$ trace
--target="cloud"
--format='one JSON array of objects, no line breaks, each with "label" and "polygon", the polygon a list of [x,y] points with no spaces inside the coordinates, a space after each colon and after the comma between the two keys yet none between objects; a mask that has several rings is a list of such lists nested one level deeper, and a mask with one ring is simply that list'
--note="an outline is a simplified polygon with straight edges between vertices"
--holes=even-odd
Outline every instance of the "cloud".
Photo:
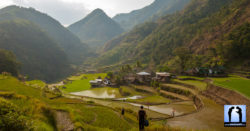
[{"label": "cloud", "polygon": [[76,3],[68,2],[64,2],[60,0],[13,0],[13,2],[17,5],[23,6],[26,7],[32,7],[40,11],[48,14],[59,21],[64,25],[68,25],[86,16],[90,11],[87,9],[85,7],[83,3]]},{"label": "cloud", "polygon": [[112,17],[117,14],[120,13],[127,13],[133,10],[139,9],[144,7],[152,3],[155,0],[85,0],[85,5],[87,5],[88,9],[92,10],[98,7],[99,8],[103,9],[110,17]]},{"label": "cloud", "polygon": [[14,4],[12,0],[1,0],[0,4],[0,8],[6,7],[6,6]]},{"label": "cloud", "polygon": [[13,4],[26,7],[32,7],[38,10],[51,16],[59,21],[64,25],[69,25],[83,18],[84,17],[93,10],[97,8],[101,8],[102,9],[111,17],[119,13],[126,13],[131,11],[137,9],[141,8],[153,2],[155,0],[1,0],[0,4],[0,8]]}]

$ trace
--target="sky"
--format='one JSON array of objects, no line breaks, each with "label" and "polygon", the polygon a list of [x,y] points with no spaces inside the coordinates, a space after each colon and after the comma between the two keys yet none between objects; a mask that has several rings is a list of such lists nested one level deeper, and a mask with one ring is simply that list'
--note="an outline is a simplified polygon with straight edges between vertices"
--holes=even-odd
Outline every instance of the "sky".
[{"label": "sky", "polygon": [[5,6],[12,5],[16,5],[26,7],[32,7],[39,11],[40,11],[49,15],[56,19],[62,24],[65,26],[67,26],[83,18],[92,11],[97,8],[103,9],[110,17],[112,17],[120,13],[127,13],[132,11],[133,10],[142,8],[152,3],[155,0],[0,0],[0,8],[7,7]]}]

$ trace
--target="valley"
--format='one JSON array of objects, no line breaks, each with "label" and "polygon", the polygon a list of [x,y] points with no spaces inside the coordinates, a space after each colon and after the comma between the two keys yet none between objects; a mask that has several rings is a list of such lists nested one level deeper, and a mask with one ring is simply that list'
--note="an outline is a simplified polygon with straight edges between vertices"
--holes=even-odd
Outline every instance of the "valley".
[{"label": "valley", "polygon": [[[80,81],[84,78],[89,77],[93,79],[98,77],[99,75],[106,76],[103,74],[81,74],[83,75],[70,77],[67,79],[75,79],[69,84],[62,85],[52,84],[55,86],[45,86],[48,85],[40,81],[25,82],[25,84],[8,75],[1,75],[0,82],[0,96],[4,98],[11,103],[21,109],[25,109],[29,112],[26,112],[27,117],[33,118],[28,114],[32,112],[33,116],[41,111],[51,111],[52,115],[57,111],[64,112],[69,114],[69,118],[60,118],[63,119],[69,119],[68,121],[72,122],[74,128],[80,128],[92,130],[97,129],[106,130],[104,129],[121,130],[117,126],[118,123],[120,127],[125,125],[124,130],[136,130],[136,113],[141,105],[144,105],[147,114],[150,121],[150,125],[146,130],[166,129],[170,127],[169,126],[175,130],[180,130],[184,129],[191,130],[224,130],[223,121],[223,105],[215,99],[207,96],[204,92],[208,91],[207,83],[199,77],[196,79],[185,76],[181,76],[172,80],[171,84],[161,84],[170,88],[177,88],[180,90],[187,90],[191,92],[191,94],[184,94],[170,91],[169,94],[160,93],[166,89],[163,87],[161,91],[157,91],[154,87],[149,87],[145,86],[142,88],[136,85],[124,86],[119,88],[115,87],[109,87],[89,88],[87,89],[84,87],[90,83],[88,82],[82,85],[74,86],[70,86],[75,82]],[[42,129],[50,130],[60,127],[56,126],[62,122],[58,121],[55,114],[55,125],[49,121],[44,121],[45,119],[36,118],[37,123],[43,123],[44,127],[38,127]],[[117,120],[112,123],[97,123],[104,120],[109,119],[113,120],[121,118],[120,125]],[[49,89],[52,87],[62,90],[62,95],[55,90]],[[70,92],[67,88],[77,88],[71,91],[81,91],[78,93]],[[126,112],[124,116],[121,116],[120,112],[123,107]],[[103,113],[109,113],[104,116],[98,113],[99,109]],[[193,94],[202,101],[197,102],[194,98]],[[122,96],[123,92],[129,92],[130,95]],[[216,78],[216,81],[222,81],[226,78]],[[239,77],[236,78],[249,82],[249,80]],[[250,127],[245,128],[237,128],[237,130],[246,130]],[[87,94],[79,93],[82,91],[89,91]],[[38,104],[28,105],[34,101]],[[172,116],[173,110],[175,110],[175,117]],[[30,97],[28,101],[22,101],[26,99],[26,97]],[[244,88],[249,88],[248,85],[241,87]],[[60,128],[68,128],[68,126],[63,126]],[[193,80],[182,80],[188,78]],[[8,87],[16,87],[14,88],[6,88]],[[43,105],[43,108],[38,107]],[[235,99],[241,99],[236,97]],[[46,118],[47,116],[42,116]]]},{"label": "valley", "polygon": [[[151,2],[137,1],[132,5],[129,1],[114,1],[110,3],[105,0],[96,2],[88,0],[78,1],[57,0],[56,2],[42,0],[13,2],[8,4],[0,2],[0,131],[138,131],[139,125],[145,127],[145,131],[246,131],[250,130],[250,16],[250,0],[151,0]],[[72,19],[76,20],[71,23],[65,22]],[[235,127],[224,127],[231,124]],[[50,6],[45,6],[48,2]]]}]

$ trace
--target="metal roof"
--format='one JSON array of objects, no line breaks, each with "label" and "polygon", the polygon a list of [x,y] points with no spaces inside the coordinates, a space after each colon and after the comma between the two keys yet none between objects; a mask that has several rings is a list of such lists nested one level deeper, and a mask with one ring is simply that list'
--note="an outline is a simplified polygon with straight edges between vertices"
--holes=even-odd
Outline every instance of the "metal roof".
[{"label": "metal roof", "polygon": [[171,74],[167,72],[156,72],[156,75],[165,76],[171,76]]},{"label": "metal roof", "polygon": [[142,75],[147,76],[152,74],[145,72],[140,72],[136,74],[138,75]]}]

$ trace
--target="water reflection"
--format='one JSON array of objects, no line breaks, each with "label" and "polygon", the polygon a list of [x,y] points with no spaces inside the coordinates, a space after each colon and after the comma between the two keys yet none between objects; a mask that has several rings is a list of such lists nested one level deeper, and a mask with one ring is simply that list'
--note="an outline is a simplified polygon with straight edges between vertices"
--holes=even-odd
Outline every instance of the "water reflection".
[{"label": "water reflection", "polygon": [[94,98],[101,98],[106,99],[110,98],[108,99],[115,98],[119,98],[120,96],[118,89],[110,88],[97,88],[93,89],[84,91],[71,93],[73,95],[82,96]]}]

